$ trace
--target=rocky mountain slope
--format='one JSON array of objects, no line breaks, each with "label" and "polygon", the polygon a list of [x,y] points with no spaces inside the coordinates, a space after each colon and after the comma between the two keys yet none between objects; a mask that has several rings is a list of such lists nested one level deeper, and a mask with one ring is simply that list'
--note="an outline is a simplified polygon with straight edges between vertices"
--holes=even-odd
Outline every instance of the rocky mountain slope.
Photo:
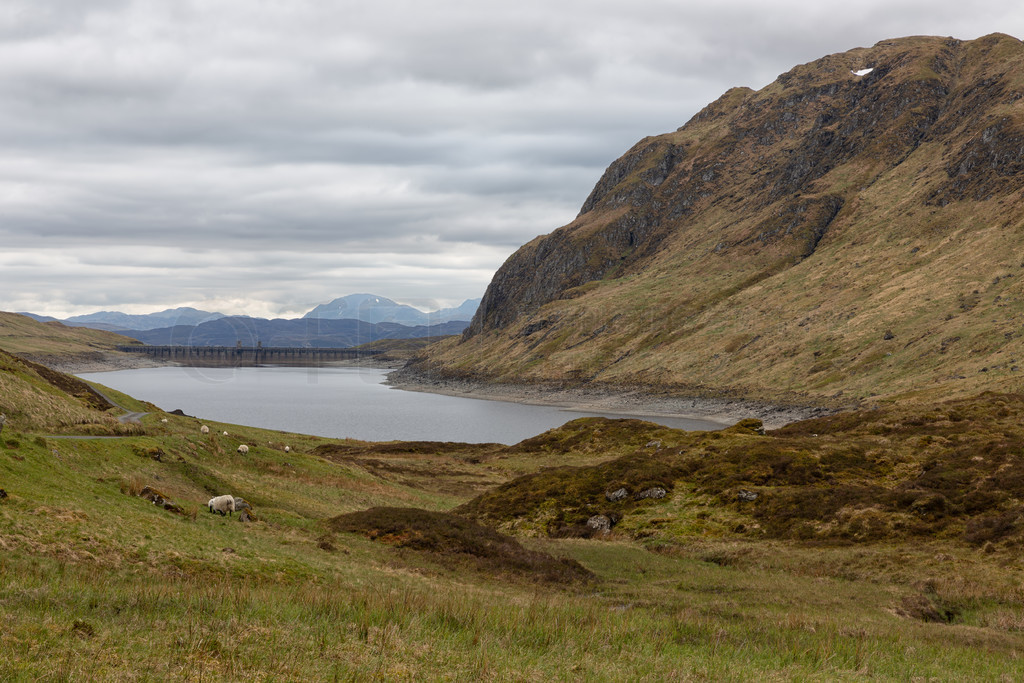
[{"label": "rocky mountain slope", "polygon": [[437,345],[419,366],[440,375],[510,381],[567,381],[640,385],[694,394],[711,393],[789,402],[846,403],[889,396],[959,395],[985,388],[1019,390],[1024,349],[1020,331],[1024,291],[1024,42],[998,33],[971,41],[923,36],[891,40],[797,66],[760,91],[733,88],[675,132],[644,139],[609,167],[572,223],[523,246],[497,271],[469,328],[461,338]]}]

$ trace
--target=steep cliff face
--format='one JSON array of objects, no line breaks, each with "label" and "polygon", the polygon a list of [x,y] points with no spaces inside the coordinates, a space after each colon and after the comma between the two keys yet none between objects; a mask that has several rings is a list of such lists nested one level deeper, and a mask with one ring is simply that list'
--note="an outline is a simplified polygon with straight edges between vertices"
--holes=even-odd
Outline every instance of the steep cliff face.
[{"label": "steep cliff face", "polygon": [[[796,67],[762,90],[732,89],[672,133],[642,140],[606,170],[573,223],[524,245],[497,272],[463,338],[434,350],[429,360],[434,371],[498,379],[628,382],[776,398],[819,399],[839,393],[861,397],[927,388],[1014,385],[1020,334],[1010,321],[1021,313],[1024,235],[1024,43],[1003,34],[970,41],[924,37],[891,40]],[[1002,365],[984,359],[1005,354]]]}]

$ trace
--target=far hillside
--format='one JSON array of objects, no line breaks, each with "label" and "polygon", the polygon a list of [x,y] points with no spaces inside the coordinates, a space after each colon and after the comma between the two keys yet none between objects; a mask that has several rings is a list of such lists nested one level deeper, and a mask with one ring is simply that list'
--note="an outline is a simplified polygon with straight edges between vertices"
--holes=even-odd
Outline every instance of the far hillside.
[{"label": "far hillside", "polygon": [[0,312],[0,348],[17,355],[42,364],[61,366],[73,360],[77,362],[130,362],[128,358],[116,350],[118,346],[141,344],[137,340],[115,333],[81,327],[70,327],[58,322],[40,322],[18,313]]},{"label": "far hillside", "polygon": [[733,396],[780,402],[842,406],[883,400],[972,395],[981,390],[1018,391],[1024,384],[1024,134],[1024,43],[1009,35],[995,34],[967,42],[943,37],[915,37],[884,41],[796,66],[763,89],[732,88],[675,131],[643,139],[607,168],[573,222],[523,246],[496,272],[471,325],[461,339],[445,342],[427,353],[423,367],[436,375],[502,382],[568,383],[642,387],[685,395]]}]

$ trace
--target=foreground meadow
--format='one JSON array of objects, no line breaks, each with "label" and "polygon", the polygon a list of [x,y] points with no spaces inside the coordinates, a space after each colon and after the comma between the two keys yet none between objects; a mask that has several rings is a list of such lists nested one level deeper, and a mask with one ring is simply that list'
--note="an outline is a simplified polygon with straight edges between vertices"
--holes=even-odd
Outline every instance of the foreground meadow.
[{"label": "foreground meadow", "polygon": [[[977,490],[968,507],[987,495],[990,507],[973,513],[949,490],[941,504],[923,493],[834,509],[817,498],[796,499],[795,477],[822,484],[796,446],[805,438],[832,445],[813,456],[846,492],[866,475],[895,491],[916,466],[920,491],[929,470],[912,459],[940,438],[869,427],[850,449],[826,433],[761,435],[750,423],[715,435],[682,432],[638,421],[579,420],[516,446],[421,443],[372,444],[272,432],[163,413],[118,395],[126,409],[152,410],[129,434],[102,439],[53,435],[20,423],[0,437],[0,610],[0,680],[526,680],[1019,680],[1024,678],[1024,568],[1020,558],[1017,480],[1004,480],[1010,460],[955,485]],[[609,489],[605,476],[656,482],[669,490],[663,498],[608,504],[587,497],[587,486]],[[206,500],[227,491],[252,505],[252,521],[209,513]],[[940,437],[981,468],[966,449],[980,418],[962,405],[956,433]],[[1017,435],[1006,430],[988,438],[990,453],[1019,458]],[[616,522],[610,532],[581,529],[579,522],[601,507]],[[982,404],[1014,421],[1019,404],[1004,398]],[[782,505],[818,500],[818,521]],[[889,464],[875,472],[850,455],[876,453]],[[759,503],[734,502],[736,485],[760,491]],[[736,459],[741,451],[759,456],[749,463]],[[861,527],[842,516],[863,516]],[[786,524],[767,524],[772,513]]]}]

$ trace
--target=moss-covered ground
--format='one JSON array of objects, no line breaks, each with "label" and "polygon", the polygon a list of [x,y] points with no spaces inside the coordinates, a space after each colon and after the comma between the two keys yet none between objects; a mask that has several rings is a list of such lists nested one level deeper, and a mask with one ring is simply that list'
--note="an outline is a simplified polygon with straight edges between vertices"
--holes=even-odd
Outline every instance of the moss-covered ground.
[{"label": "moss-covered ground", "polygon": [[[1020,558],[1020,397],[993,394],[912,413],[895,411],[841,415],[762,434],[751,421],[713,434],[681,432],[635,420],[582,419],[514,446],[416,443],[371,444],[274,432],[151,411],[134,432],[100,439],[50,433],[49,420],[22,415],[0,434],[0,680],[969,680],[1018,680],[1024,676],[1024,567]],[[205,501],[222,492],[245,498],[252,506],[252,521],[209,513]],[[610,532],[568,534],[591,514],[614,513]],[[12,385],[35,377],[23,367],[11,366]],[[636,499],[637,491],[664,488],[663,497]],[[613,486],[630,492],[621,502],[606,500]],[[170,508],[139,494],[156,489]],[[759,494],[752,502],[735,498],[740,490]],[[86,399],[63,394],[68,407]]]}]

